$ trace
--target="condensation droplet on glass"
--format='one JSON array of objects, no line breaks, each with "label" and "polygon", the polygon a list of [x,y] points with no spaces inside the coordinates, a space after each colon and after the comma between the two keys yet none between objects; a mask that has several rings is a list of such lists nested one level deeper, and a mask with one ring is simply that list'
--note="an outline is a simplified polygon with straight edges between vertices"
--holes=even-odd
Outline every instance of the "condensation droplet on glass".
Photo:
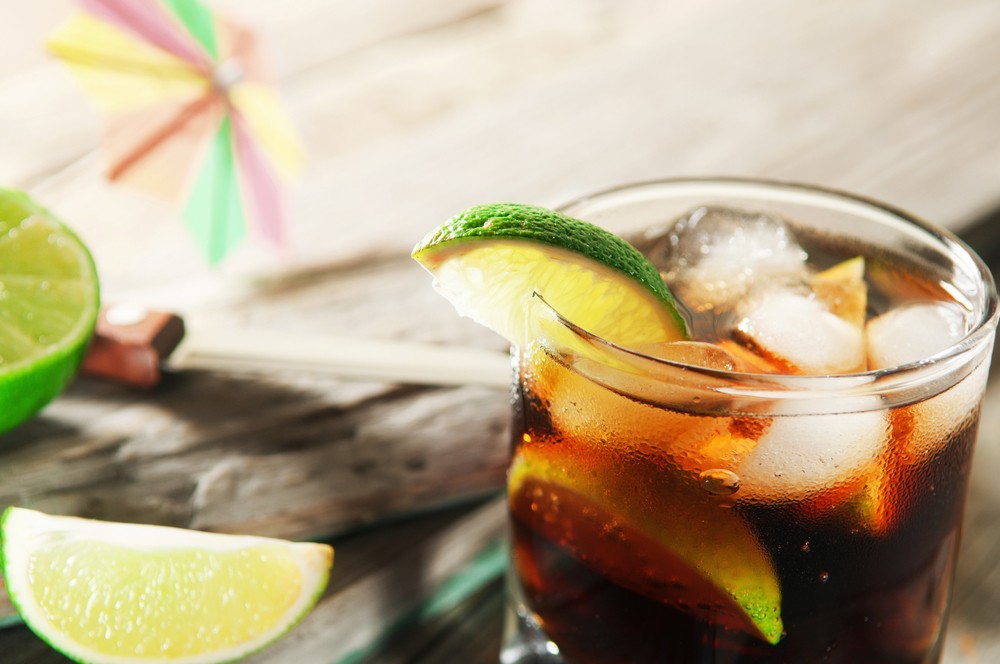
[{"label": "condensation droplet on glass", "polygon": [[699,481],[703,489],[711,494],[724,496],[733,494],[738,491],[740,484],[740,477],[731,471],[723,469],[710,469],[704,471],[699,474]]},{"label": "condensation droplet on glass", "polygon": [[824,584],[828,582],[830,576],[828,572],[821,572],[819,576],[819,581]]},{"label": "condensation droplet on glass", "polygon": [[807,553],[811,551],[810,543],[807,539],[802,545],[800,550],[804,553]]}]

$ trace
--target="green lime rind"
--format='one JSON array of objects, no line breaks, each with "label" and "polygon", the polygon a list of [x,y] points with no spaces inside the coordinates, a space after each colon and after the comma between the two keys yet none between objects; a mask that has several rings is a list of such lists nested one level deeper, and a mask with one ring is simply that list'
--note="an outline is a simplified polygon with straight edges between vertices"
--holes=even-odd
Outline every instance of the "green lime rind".
[{"label": "green lime rind", "polygon": [[99,309],[99,288],[96,267],[91,256],[80,239],[50,212],[21,191],[0,187],[0,405],[0,433],[13,428],[31,417],[60,393],[77,373],[96,323]]},{"label": "green lime rind", "polygon": [[[6,582],[10,599],[23,623],[41,640],[54,650],[80,664],[141,664],[152,661],[161,662],[166,660],[157,657],[141,658],[111,655],[95,658],[82,656],[63,644],[35,622],[17,590],[21,585],[9,569],[10,552],[18,545],[18,538],[8,536],[8,524],[12,516],[23,509],[12,506],[5,509],[0,517],[0,570]],[[331,568],[328,564],[317,578],[313,591],[299,607],[299,611],[284,625],[267,639],[249,648],[232,652],[217,658],[208,653],[172,660],[180,663],[203,664],[228,664],[240,661],[269,647],[284,637],[308,615],[323,596],[328,585]]]},{"label": "green lime rind", "polygon": [[688,337],[687,326],[672,295],[665,285],[658,271],[644,255],[620,237],[588,222],[542,207],[513,203],[498,203],[474,206],[460,213],[430,233],[416,245],[411,255],[421,263],[431,262],[430,255],[470,241],[514,240],[546,245],[580,255],[619,272],[640,285],[656,298],[669,313],[682,338]]},{"label": "green lime rind", "polygon": [[86,341],[49,354],[30,365],[23,366],[12,372],[4,374],[0,380],[0,402],[4,405],[0,411],[0,433],[10,430],[28,420],[61,393],[78,372],[86,351]]}]

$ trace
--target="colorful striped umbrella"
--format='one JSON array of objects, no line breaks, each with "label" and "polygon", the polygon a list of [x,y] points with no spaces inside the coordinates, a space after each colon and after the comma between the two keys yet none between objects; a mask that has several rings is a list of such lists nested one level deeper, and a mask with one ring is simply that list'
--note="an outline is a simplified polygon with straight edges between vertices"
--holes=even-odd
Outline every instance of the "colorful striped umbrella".
[{"label": "colorful striped umbrella", "polygon": [[295,131],[275,91],[262,70],[255,37],[250,32],[218,16],[196,0],[78,0],[84,10],[52,33],[47,46],[65,63],[95,103],[107,113],[105,144],[108,178],[183,204],[183,215],[209,263],[217,263],[244,238],[250,225],[266,240],[280,247],[286,239],[281,181],[290,179],[300,168],[302,153]]}]

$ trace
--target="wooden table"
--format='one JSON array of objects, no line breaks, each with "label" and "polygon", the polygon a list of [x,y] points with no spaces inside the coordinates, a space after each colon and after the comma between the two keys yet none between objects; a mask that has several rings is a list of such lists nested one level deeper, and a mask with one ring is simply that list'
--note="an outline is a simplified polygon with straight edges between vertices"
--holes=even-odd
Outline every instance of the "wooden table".
[{"label": "wooden table", "polygon": [[[468,204],[503,199],[550,205],[607,185],[673,175],[732,174],[812,181],[883,199],[966,234],[989,258],[1000,258],[994,225],[1000,206],[1000,9],[995,0],[802,1],[678,0],[295,0],[220,0],[214,4],[258,29],[269,47],[277,78],[310,150],[309,166],[295,193],[293,248],[283,256],[249,244],[219,270],[204,266],[171,207],[106,183],[100,178],[99,123],[63,69],[41,52],[43,36],[71,11],[70,0],[40,0],[8,8],[0,27],[0,182],[27,188],[70,221],[96,254],[107,301],[136,301],[229,329],[411,340],[503,350],[493,335],[457,318],[406,254],[425,231]],[[251,662],[495,662],[499,642],[503,507],[493,496],[502,484],[507,400],[503,390],[486,387],[430,388],[341,379],[298,372],[186,371],[169,375],[157,390],[142,394],[83,376],[38,418],[3,437],[0,449],[0,502],[103,518],[292,537],[332,537],[338,553],[331,589],[301,627]],[[992,389],[985,411],[945,663],[982,664],[1000,661],[1000,492],[993,478],[1000,459],[1000,393]],[[64,662],[22,626],[0,631],[3,662]]]}]

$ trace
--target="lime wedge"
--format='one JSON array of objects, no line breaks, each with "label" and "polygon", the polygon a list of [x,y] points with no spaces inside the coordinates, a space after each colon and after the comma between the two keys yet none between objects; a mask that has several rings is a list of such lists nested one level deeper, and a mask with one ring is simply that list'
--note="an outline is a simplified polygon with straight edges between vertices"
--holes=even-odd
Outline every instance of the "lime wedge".
[{"label": "lime wedge", "polygon": [[779,642],[783,629],[780,611],[781,592],[773,565],[751,531],[728,506],[722,506],[699,487],[682,483],[674,470],[624,452],[603,449],[600,454],[565,449],[570,446],[564,438],[557,445],[547,444],[543,450],[523,445],[513,459],[509,473],[508,492],[511,513],[524,524],[570,551],[579,561],[623,587],[720,625],[753,635],[772,644]]},{"label": "lime wedge", "polygon": [[22,192],[0,188],[0,404],[0,432],[10,429],[34,414],[58,394],[76,373],[95,325],[99,306],[98,278],[92,258],[80,240],[47,211],[35,203]]},{"label": "lime wedge", "polygon": [[473,207],[458,215],[425,237],[413,251],[413,257],[434,275],[436,286],[458,311],[497,332],[519,346],[529,338],[526,326],[530,298],[537,292],[554,309],[581,328],[620,345],[681,340],[687,336],[685,323],[655,267],[636,249],[617,236],[593,225],[544,208],[517,204],[493,204]]},{"label": "lime wedge", "polygon": [[75,661],[95,664],[159,662],[210,664],[235,660],[260,649],[284,634],[310,610],[325,588],[332,563],[332,549],[325,545],[207,533],[155,526],[122,524],[47,515],[31,510],[9,507],[2,520],[3,568],[10,596],[25,623],[47,643]]},{"label": "lime wedge", "polygon": [[863,329],[866,321],[867,295],[867,286],[865,282],[865,260],[863,256],[858,256],[837,264],[811,277],[810,284],[814,293],[834,314],[859,328]]}]

